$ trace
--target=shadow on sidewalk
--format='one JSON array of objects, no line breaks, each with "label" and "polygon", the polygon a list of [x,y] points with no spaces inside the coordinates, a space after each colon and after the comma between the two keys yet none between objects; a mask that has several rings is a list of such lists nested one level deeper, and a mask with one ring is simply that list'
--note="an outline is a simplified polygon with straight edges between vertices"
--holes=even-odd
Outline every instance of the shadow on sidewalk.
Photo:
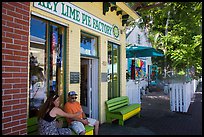
[{"label": "shadow on sidewalk", "polygon": [[183,113],[171,112],[170,109],[169,95],[167,95],[162,92],[152,92],[147,94],[142,97],[142,104],[141,117],[139,118],[135,116],[129,119],[124,122],[124,126],[118,126],[117,123],[109,124],[105,123],[100,126],[99,134],[104,135],[202,135],[202,94],[195,94],[195,96],[194,100],[191,104],[187,113]]}]

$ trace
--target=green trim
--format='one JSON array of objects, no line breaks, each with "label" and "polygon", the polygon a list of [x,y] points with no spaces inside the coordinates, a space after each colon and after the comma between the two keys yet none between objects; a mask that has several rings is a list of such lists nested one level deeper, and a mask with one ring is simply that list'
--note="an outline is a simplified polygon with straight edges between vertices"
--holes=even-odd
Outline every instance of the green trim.
[{"label": "green trim", "polygon": [[47,95],[48,97],[50,94],[50,60],[49,55],[50,57],[50,52],[51,38],[51,32],[50,34],[51,29],[51,25],[49,21],[48,21],[47,25],[48,25],[47,29],[48,27],[47,33],[48,31],[48,43],[47,47],[48,45],[47,49],[48,51],[46,56],[47,60],[47,92],[48,90]]},{"label": "green trim", "polygon": [[64,78],[63,82],[64,81],[63,85],[64,87],[64,105],[67,101],[67,98],[66,93],[67,89],[66,88],[66,82],[67,84],[66,79],[66,60],[67,62],[66,58],[66,54],[67,56],[66,51],[67,47],[66,42],[67,39],[68,41],[67,34],[67,27],[64,27],[64,41],[63,54],[64,52],[63,57],[63,68],[64,66],[63,72],[64,70],[63,74],[64,74],[63,80]]},{"label": "green trim", "polygon": [[81,57],[89,57],[97,59],[99,59],[99,57],[88,55],[84,54],[80,54]]},{"label": "green trim", "polygon": [[115,91],[114,83],[114,79],[113,81],[114,75],[114,55],[113,51],[114,47],[113,49],[113,43],[111,43],[111,55],[112,53],[111,57],[111,61],[112,65],[111,63],[112,69],[112,73],[111,71],[112,75],[111,73],[112,77],[111,78],[112,84],[111,82],[112,89],[112,93],[111,98],[115,97],[114,96],[114,89]]},{"label": "green trim", "polygon": [[122,46],[118,45],[118,53],[119,51],[118,58],[118,72],[119,76],[118,79],[119,77],[118,82],[118,88],[119,96],[121,96],[121,92],[120,88],[121,82],[120,84],[121,80],[121,73],[120,72],[122,71],[120,71],[122,68],[120,64],[122,64],[120,62],[122,61],[120,60],[121,54],[121,47]]},{"label": "green trim", "polygon": [[118,38],[120,33],[119,30],[118,26],[114,25],[113,26],[113,33],[115,38]]},{"label": "green trim", "polygon": [[[114,54],[113,49],[114,45],[118,47],[114,48],[116,49],[118,53],[117,54],[117,82],[116,80],[117,84],[116,82],[117,87],[113,86],[115,85],[115,83],[113,79],[111,79],[111,85],[112,89],[111,92],[112,93],[108,93],[108,98],[110,99],[115,97],[119,97],[121,95],[120,90],[120,80],[121,82],[120,78],[121,74],[120,76],[120,45],[112,42],[108,41],[108,46],[110,43],[111,49],[111,58],[114,59]],[[111,72],[113,76],[114,72],[114,64],[112,60],[112,72]],[[115,91],[115,88],[117,88],[117,92],[113,92]],[[108,91],[109,92],[109,89]]]},{"label": "green trim", "polygon": [[[96,56],[95,56],[83,54],[80,53],[80,56],[85,57],[89,57],[99,59],[99,37],[90,33],[86,32],[81,30],[80,37],[81,39],[81,34],[83,33],[87,35],[89,35],[93,37],[96,37],[97,41],[97,52],[96,50],[97,54]],[[80,42],[80,49],[81,47],[81,40]]]},{"label": "green trim", "polygon": [[64,28],[64,32],[63,39],[64,37],[63,45],[64,43],[63,52],[63,65],[64,63],[63,73],[64,73],[63,77],[64,85],[63,83],[64,97],[64,101],[66,101],[66,84],[64,83],[68,83],[66,81],[66,73],[67,75],[66,70],[66,50],[67,44],[66,46],[67,34],[67,27],[52,21],[44,19],[44,18],[39,17],[35,15],[31,15],[31,18],[33,18],[43,21],[46,25],[46,47],[45,47],[47,51],[45,56],[47,60],[46,61],[46,75],[47,81],[46,79],[47,89],[46,87],[47,92],[47,96],[51,95],[50,94],[50,79],[49,81],[50,77],[50,48],[52,39],[51,37],[52,25],[57,25],[55,26]]}]

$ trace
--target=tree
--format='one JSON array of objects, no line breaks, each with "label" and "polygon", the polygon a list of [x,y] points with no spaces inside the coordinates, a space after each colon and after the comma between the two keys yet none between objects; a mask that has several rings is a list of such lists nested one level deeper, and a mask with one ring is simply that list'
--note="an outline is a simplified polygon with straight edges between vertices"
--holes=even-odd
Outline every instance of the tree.
[{"label": "tree", "polygon": [[[152,44],[156,49],[160,49],[164,52],[166,60],[166,66],[168,70],[174,70],[178,72],[181,71],[185,71],[186,68],[190,68],[194,66],[196,70],[196,75],[200,74],[202,70],[202,2],[128,2],[129,6],[132,6],[141,17],[138,23],[140,27],[147,27],[149,31],[149,39]],[[163,67],[164,68],[165,64]]]}]

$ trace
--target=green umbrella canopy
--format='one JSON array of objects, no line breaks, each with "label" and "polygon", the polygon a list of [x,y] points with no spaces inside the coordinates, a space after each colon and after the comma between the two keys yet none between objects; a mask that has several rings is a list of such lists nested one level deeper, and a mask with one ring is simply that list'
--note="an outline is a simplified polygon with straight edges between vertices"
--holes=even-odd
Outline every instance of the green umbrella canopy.
[{"label": "green umbrella canopy", "polygon": [[130,58],[141,57],[149,57],[160,56],[164,56],[164,54],[163,54],[152,47],[142,46],[138,46],[134,45],[132,46],[126,47],[126,58]]}]

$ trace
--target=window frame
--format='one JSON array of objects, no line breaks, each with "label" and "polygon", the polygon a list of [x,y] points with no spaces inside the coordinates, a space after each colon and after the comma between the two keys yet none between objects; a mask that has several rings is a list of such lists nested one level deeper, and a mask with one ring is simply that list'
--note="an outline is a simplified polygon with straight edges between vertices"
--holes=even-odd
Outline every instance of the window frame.
[{"label": "window frame", "polygon": [[81,48],[81,40],[82,36],[81,38],[82,34],[88,35],[92,37],[95,37],[97,41],[96,44],[97,42],[97,48],[96,53],[97,51],[96,56],[84,54],[83,55],[80,51],[80,56],[83,57],[94,58],[99,59],[99,37],[90,33],[83,31],[81,31],[80,34],[80,50]]},{"label": "window frame", "polygon": [[[117,53],[118,51],[117,60],[117,64],[118,62],[117,67],[117,74],[118,78],[117,82],[118,80],[117,85],[117,89],[118,89],[117,93],[112,92],[114,91],[113,75],[112,76],[110,80],[111,81],[112,91],[111,90],[112,94],[109,93],[108,92],[108,99],[111,99],[112,98],[121,96],[120,85],[121,78],[119,77],[121,76],[120,71],[120,49],[121,51],[120,47],[121,48],[119,44],[109,41],[108,42],[108,46],[110,43],[111,47],[111,60],[113,61],[114,54],[113,51],[113,46],[116,45],[117,47]],[[114,63],[111,63],[112,69],[111,74],[115,74],[114,73]],[[107,88],[109,89],[109,87]],[[107,91],[109,92],[109,90]],[[110,97],[109,95],[110,94]]]},{"label": "window frame", "polygon": [[[61,79],[63,86],[62,84],[62,89],[64,93],[63,94],[61,97],[63,98],[63,104],[66,103],[67,99],[66,92],[66,85],[65,83],[67,82],[66,77],[67,76],[66,69],[67,61],[66,57],[67,41],[68,40],[67,36],[68,26],[65,26],[56,22],[51,21],[35,15],[31,15],[31,19],[34,18],[43,22],[46,24],[45,37],[45,48],[46,52],[45,53],[44,58],[48,58],[47,59],[44,65],[44,68],[46,68],[46,73],[45,75],[46,79],[47,79],[45,84],[47,85],[45,95],[46,93],[46,97],[45,100],[50,94],[50,85],[49,81],[50,77],[50,56],[51,38],[51,25],[52,25],[63,28],[62,37],[62,46],[63,44],[62,51],[62,65],[63,77],[62,75]],[[28,54],[30,54],[31,41],[30,40]],[[28,90],[29,94],[28,95],[30,99],[30,90]],[[30,111],[30,107],[29,106],[28,111]],[[32,35],[30,31],[30,36]],[[31,103],[29,99],[29,104]],[[29,71],[28,69],[29,73],[30,73],[30,68]],[[31,31],[31,27],[30,25],[30,29]],[[59,92],[58,90],[57,93]],[[30,77],[29,80],[30,81]],[[30,84],[30,82],[28,83]]]}]

